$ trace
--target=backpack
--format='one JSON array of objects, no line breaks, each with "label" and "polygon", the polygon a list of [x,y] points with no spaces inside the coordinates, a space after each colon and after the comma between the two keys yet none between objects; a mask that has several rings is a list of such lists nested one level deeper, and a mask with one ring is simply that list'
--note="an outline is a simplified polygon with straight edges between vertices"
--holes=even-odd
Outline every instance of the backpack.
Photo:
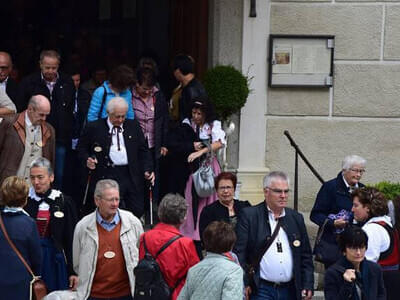
[{"label": "backpack", "polygon": [[[159,264],[156,260],[157,258],[168,246],[181,237],[180,235],[174,236],[161,247],[158,251],[154,257],[150,253],[147,248],[145,240],[145,235],[143,235],[143,242],[145,253],[144,258],[140,260],[134,270],[135,280],[135,300],[169,300],[171,296],[173,289],[171,290],[162,275]],[[180,281],[178,279],[178,284]]]}]

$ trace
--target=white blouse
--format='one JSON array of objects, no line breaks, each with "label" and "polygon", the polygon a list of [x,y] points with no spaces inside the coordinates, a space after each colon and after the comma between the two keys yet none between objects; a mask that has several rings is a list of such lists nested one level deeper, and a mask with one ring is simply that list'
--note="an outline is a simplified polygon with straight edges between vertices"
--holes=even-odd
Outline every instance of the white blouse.
[{"label": "white blouse", "polygon": [[[221,121],[217,120],[213,120],[212,127],[210,124],[206,123],[204,125],[200,127],[200,131],[199,135],[200,139],[209,139],[211,135],[211,142],[213,143],[219,141],[224,145],[226,145],[226,135],[222,127]],[[196,125],[192,121],[187,118],[182,121],[182,123],[190,125],[193,129],[194,130],[196,130]]]}]

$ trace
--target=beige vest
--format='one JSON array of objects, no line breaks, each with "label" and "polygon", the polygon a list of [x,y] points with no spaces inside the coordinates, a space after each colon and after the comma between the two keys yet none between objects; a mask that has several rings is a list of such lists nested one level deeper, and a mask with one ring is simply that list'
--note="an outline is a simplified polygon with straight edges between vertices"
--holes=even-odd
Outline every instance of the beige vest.
[{"label": "beige vest", "polygon": [[41,127],[39,125],[37,130],[35,131],[33,126],[26,126],[25,131],[26,134],[24,154],[21,161],[17,174],[18,177],[24,178],[27,183],[30,184],[30,166],[33,161],[38,158],[42,156],[42,146],[43,148]]}]

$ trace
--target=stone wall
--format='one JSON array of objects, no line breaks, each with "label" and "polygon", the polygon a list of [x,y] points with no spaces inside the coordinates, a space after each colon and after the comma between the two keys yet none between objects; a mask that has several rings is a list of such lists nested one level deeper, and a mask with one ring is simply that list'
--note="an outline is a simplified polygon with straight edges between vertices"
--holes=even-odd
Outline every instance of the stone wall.
[{"label": "stone wall", "polygon": [[[284,1],[276,0],[271,2],[270,21],[270,34],[335,35],[334,87],[330,89],[269,88],[267,97],[266,128],[267,126],[265,163],[267,168],[287,170],[293,179],[294,167],[294,152],[282,131],[287,129],[308,158],[325,180],[335,177],[340,169],[342,158],[348,154],[359,154],[367,159],[367,171],[363,179],[364,184],[385,180],[400,181],[400,171],[398,159],[400,155],[400,60],[400,1],[344,1],[340,0],[316,1],[310,0]],[[307,212],[311,209],[320,184],[304,164],[300,163],[299,191],[300,199],[300,209]]]}]

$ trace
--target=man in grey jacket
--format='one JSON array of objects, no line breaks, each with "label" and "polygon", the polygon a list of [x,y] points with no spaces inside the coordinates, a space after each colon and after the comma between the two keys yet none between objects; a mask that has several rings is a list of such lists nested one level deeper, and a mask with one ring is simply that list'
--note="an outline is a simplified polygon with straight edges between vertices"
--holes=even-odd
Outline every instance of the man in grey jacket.
[{"label": "man in grey jacket", "polygon": [[105,299],[133,300],[135,281],[133,270],[138,262],[139,237],[143,232],[142,223],[130,212],[119,209],[119,187],[116,181],[108,179],[97,181],[94,195],[97,208],[94,212],[86,216],[77,224],[74,235],[73,248],[73,257],[74,269],[80,278],[77,289],[78,299],[87,300]]}]

